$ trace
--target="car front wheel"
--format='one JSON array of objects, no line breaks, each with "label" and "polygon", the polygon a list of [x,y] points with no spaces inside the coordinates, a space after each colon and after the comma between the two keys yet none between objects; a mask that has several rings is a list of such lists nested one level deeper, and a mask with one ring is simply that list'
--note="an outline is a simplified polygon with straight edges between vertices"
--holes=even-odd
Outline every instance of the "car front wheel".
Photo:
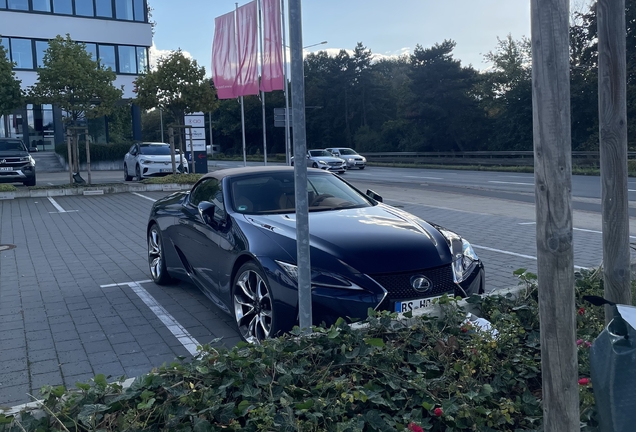
[{"label": "car front wheel", "polygon": [[124,181],[130,181],[134,178],[128,174],[128,169],[126,164],[124,164]]},{"label": "car front wheel", "polygon": [[136,167],[136,176],[138,181],[141,181],[142,179],[140,166],[138,164]]},{"label": "car front wheel", "polygon": [[274,300],[272,296],[271,289],[262,271],[256,263],[249,262],[242,265],[236,275],[233,286],[232,294],[234,309],[234,314],[240,334],[245,341],[256,344],[279,333],[274,307]]},{"label": "car front wheel", "polygon": [[148,232],[148,257],[149,267],[152,279],[157,285],[165,285],[173,282],[173,280],[168,273],[164,257],[164,251],[161,233],[158,225],[154,224]]}]

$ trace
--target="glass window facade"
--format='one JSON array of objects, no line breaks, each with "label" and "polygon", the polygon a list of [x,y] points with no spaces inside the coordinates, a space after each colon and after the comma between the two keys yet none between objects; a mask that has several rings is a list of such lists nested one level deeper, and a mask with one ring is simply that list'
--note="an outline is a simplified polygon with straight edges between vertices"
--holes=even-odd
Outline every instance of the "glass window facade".
[{"label": "glass window facade", "polygon": [[146,10],[147,6],[147,0],[0,0],[0,9],[7,9],[19,11],[30,11],[44,13],[48,13],[86,17],[107,18],[129,21],[147,22]]},{"label": "glass window facade", "polygon": [[32,41],[29,39],[11,38],[10,40],[12,61],[16,64],[15,68],[20,69],[34,69],[33,56]]},{"label": "glass window facade", "polygon": [[113,18],[113,5],[112,0],[95,0],[96,12],[96,17],[102,17]]},{"label": "glass window facade", "polygon": [[44,41],[35,41],[36,59],[37,63],[36,64],[38,68],[44,67],[44,63],[43,61],[44,55],[49,46],[48,42]]},{"label": "glass window facade", "polygon": [[118,46],[119,60],[119,71],[122,73],[133,74],[137,74],[137,67],[136,54],[135,47],[129,46]]},{"label": "glass window facade", "polygon": [[137,74],[145,74],[148,70],[148,50],[144,47],[136,47],[137,61]]},{"label": "glass window facade", "polygon": [[116,64],[115,47],[111,45],[99,45],[98,49],[98,53],[100,64],[105,68],[110,68],[114,71],[117,71]]},{"label": "glass window facade", "polygon": [[73,13],[73,7],[72,0],[53,0],[53,11],[55,14],[59,14],[72,15]]},{"label": "glass window facade", "polygon": [[32,7],[34,11],[47,12],[51,12],[51,1],[49,0],[32,0]]},{"label": "glass window facade", "polygon": [[29,9],[29,4],[28,0],[9,0],[7,1],[8,5],[8,8],[14,10],[21,10],[28,11]]},{"label": "glass window facade", "polygon": [[93,60],[97,60],[97,45],[93,43],[86,43],[85,46],[86,51],[90,54]]},{"label": "glass window facade", "polygon": [[94,9],[93,0],[75,0],[75,14],[79,16],[83,16],[94,17]]},{"label": "glass window facade", "polygon": [[11,59],[10,50],[10,46],[9,39],[7,38],[2,38],[0,41],[0,46],[1,44],[4,48],[7,58]]}]

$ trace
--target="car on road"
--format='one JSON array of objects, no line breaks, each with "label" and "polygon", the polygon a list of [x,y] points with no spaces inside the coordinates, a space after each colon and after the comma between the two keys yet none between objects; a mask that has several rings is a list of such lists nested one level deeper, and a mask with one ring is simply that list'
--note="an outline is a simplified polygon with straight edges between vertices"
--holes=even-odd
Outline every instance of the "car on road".
[{"label": "car on road", "polygon": [[346,162],[348,170],[352,168],[365,169],[367,161],[365,157],[359,154],[354,150],[350,148],[336,147],[338,148],[327,148],[326,151],[330,152],[333,156],[344,159]]},{"label": "car on road", "polygon": [[[144,178],[162,176],[172,174],[172,163],[170,145],[164,143],[146,142],[142,142],[133,144],[124,158],[124,177],[125,181],[130,181],[134,178],[140,180]],[[188,173],[188,164],[186,158],[182,156],[178,149],[176,152],[175,159],[177,171],[183,173]]]},{"label": "car on road", "polygon": [[[0,183],[22,183],[26,186],[36,186],[36,172],[35,161],[27,149],[22,140],[15,138],[0,138]],[[37,148],[33,148],[29,151],[37,152]]]},{"label": "car on road", "polygon": [[[329,152],[325,150],[308,150],[306,157],[307,167],[319,168],[328,171],[344,173],[347,167],[346,166],[345,160],[335,157]],[[291,159],[291,165],[294,166],[294,156]]]},{"label": "car on road", "polygon": [[[178,279],[194,283],[221,309],[234,317],[240,333],[246,341],[258,343],[264,339],[290,330],[297,324],[298,304],[294,170],[290,167],[245,167],[219,170],[205,175],[187,192],[177,192],[154,203],[147,224],[148,259],[152,281],[161,285]],[[365,318],[369,309],[405,312],[430,306],[435,299],[445,294],[465,296],[484,292],[484,268],[469,242],[456,233],[383,203],[380,196],[371,191],[364,194],[338,176],[321,170],[309,170],[307,174],[311,260],[311,285],[314,324],[333,324],[340,316],[346,319]]]}]

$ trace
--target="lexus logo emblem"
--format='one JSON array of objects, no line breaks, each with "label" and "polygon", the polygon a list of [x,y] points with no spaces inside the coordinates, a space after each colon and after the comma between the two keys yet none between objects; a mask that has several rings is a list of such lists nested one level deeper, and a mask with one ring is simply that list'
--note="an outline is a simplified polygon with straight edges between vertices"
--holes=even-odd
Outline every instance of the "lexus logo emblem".
[{"label": "lexus logo emblem", "polygon": [[432,282],[426,277],[422,275],[416,275],[411,278],[410,282],[412,287],[419,292],[425,292],[429,291],[432,287]]}]

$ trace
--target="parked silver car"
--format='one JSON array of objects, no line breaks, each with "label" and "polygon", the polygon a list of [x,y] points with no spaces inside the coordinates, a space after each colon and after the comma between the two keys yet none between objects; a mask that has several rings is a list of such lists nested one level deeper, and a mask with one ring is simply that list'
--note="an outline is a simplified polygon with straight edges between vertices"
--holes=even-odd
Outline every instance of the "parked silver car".
[{"label": "parked silver car", "polygon": [[354,150],[350,148],[327,148],[326,150],[331,153],[335,157],[343,158],[346,162],[348,169],[354,168],[365,169],[367,161],[365,157],[359,154]]},{"label": "parked silver car", "polygon": [[[324,170],[333,172],[344,173],[346,169],[346,165],[345,160],[335,157],[329,152],[325,150],[308,150],[306,158],[307,164],[308,167],[319,168]],[[294,159],[292,156],[291,161],[291,165],[294,166]]]}]

